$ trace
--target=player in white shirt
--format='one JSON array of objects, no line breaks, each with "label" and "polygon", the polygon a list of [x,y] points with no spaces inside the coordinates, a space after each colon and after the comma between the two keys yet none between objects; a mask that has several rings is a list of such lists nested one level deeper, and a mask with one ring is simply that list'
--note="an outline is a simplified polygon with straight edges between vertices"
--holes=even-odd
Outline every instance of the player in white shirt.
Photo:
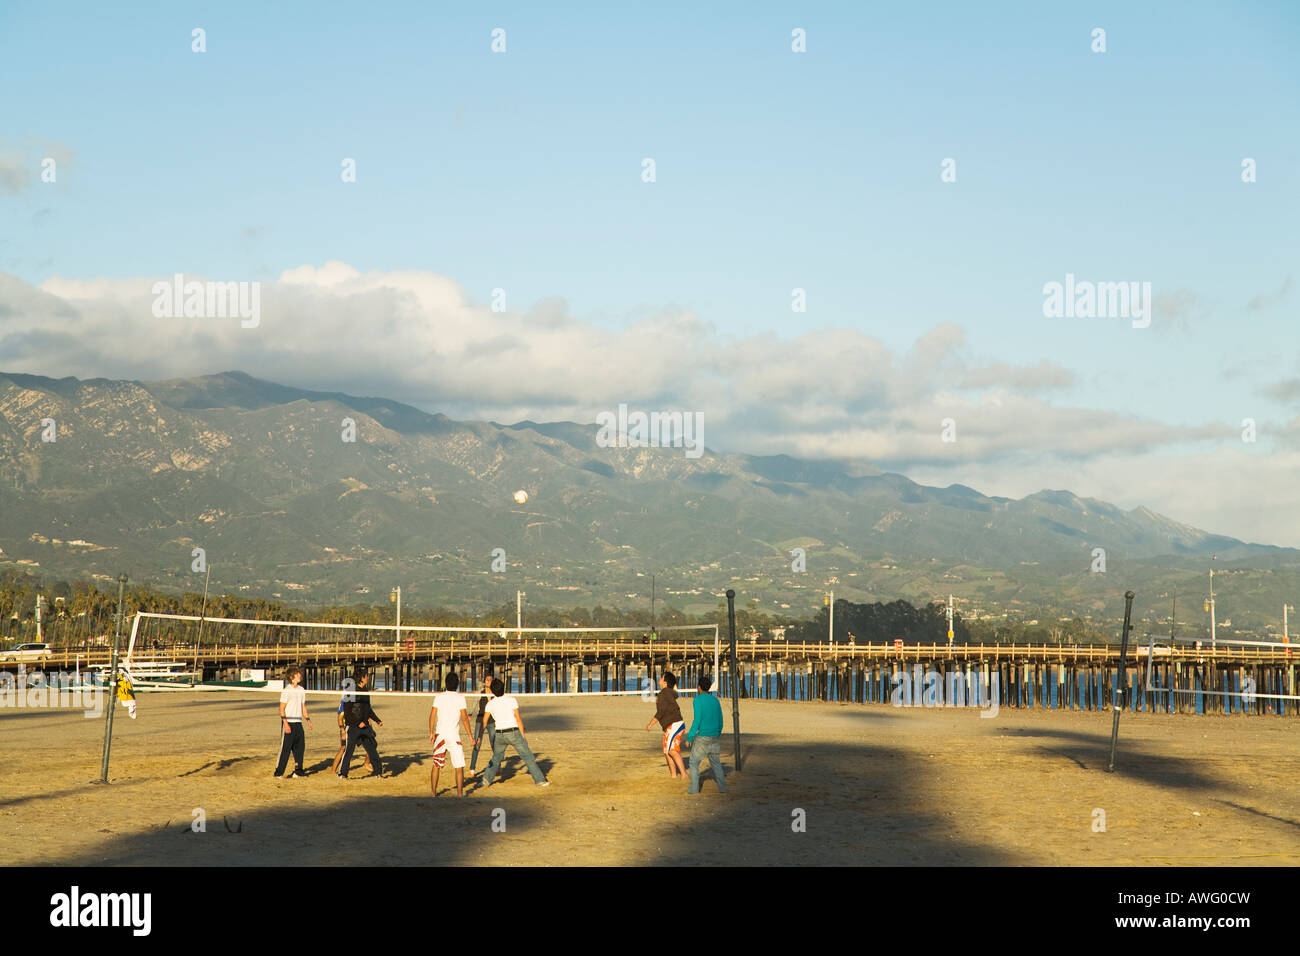
[{"label": "player in white shirt", "polygon": [[288,776],[292,778],[306,776],[303,766],[305,739],[302,723],[304,718],[310,727],[312,723],[307,710],[305,688],[301,687],[302,673],[301,668],[293,667],[287,673],[288,682],[281,694],[279,712],[282,725],[283,737],[282,747],[275,773],[276,778],[284,774],[290,754],[294,756],[295,768]]},{"label": "player in white shirt", "polygon": [[485,773],[483,786],[490,786],[501,768],[507,744],[513,746],[522,758],[535,783],[542,788],[549,785],[534,756],[524,736],[523,722],[519,712],[517,699],[512,695],[506,694],[504,684],[498,679],[494,679],[491,687],[494,698],[487,703],[486,711],[494,720],[496,728],[492,759]]},{"label": "player in white shirt", "polygon": [[458,693],[459,679],[455,672],[450,672],[445,678],[445,690],[434,697],[429,724],[431,742],[434,746],[433,765],[431,772],[431,790],[434,797],[438,796],[437,785],[441,769],[450,754],[452,765],[455,770],[457,795],[464,797],[464,775],[465,759],[464,750],[459,734],[460,725],[464,726],[467,738],[472,740],[473,736],[466,710],[466,700],[464,694]]}]

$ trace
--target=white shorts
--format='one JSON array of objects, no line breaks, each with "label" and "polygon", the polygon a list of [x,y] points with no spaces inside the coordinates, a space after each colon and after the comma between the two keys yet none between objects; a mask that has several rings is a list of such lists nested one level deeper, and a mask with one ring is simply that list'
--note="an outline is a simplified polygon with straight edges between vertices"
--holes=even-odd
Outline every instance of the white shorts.
[{"label": "white shorts", "polygon": [[444,766],[449,754],[453,768],[462,769],[466,766],[464,749],[458,735],[450,738],[437,733],[434,744],[433,763],[440,768]]}]

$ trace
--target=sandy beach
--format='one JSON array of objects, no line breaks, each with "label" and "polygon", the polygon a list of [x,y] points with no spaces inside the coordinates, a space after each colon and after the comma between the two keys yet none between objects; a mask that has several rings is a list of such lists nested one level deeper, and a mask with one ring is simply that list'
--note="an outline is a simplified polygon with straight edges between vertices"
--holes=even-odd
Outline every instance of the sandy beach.
[{"label": "sandy beach", "polygon": [[[522,699],[528,738],[552,786],[537,789],[512,751],[500,783],[458,800],[447,765],[436,801],[429,793],[428,699],[375,698],[385,776],[363,779],[359,757],[347,782],[329,772],[337,741],[334,698],[310,696],[316,729],[307,736],[307,779],[272,778],[279,742],[276,695],[232,692],[141,694],[139,720],[116,714],[110,786],[98,785],[104,721],[75,710],[4,709],[0,715],[6,745],[0,783],[0,833],[9,865],[335,865],[359,862],[396,865],[1209,865],[1300,865],[1300,722],[1272,717],[1123,716],[1116,773],[1106,774],[1110,714],[1004,710],[989,720],[977,712],[801,702],[742,701],[744,772],[734,773],[729,701],[723,754],[731,793],[722,795],[707,774],[701,796],[685,796],[684,781],[671,779],[659,750],[661,734],[643,729],[655,707],[637,698]],[[189,827],[196,807],[206,812],[206,833]]]}]

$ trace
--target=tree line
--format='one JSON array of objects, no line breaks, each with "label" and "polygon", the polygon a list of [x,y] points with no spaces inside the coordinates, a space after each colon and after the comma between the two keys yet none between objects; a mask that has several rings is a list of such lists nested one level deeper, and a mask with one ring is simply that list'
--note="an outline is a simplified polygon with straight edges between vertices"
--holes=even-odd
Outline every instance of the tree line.
[{"label": "tree line", "polygon": [[[113,634],[117,604],[116,588],[85,580],[45,582],[21,569],[0,569],[0,626],[6,646],[36,640],[35,611],[37,593],[43,596],[42,622],[45,641],[56,648],[100,645]],[[142,585],[127,586],[123,606],[125,628],[137,611],[267,621],[325,621],[351,625],[393,625],[394,609],[390,603],[370,604],[360,603],[299,607],[272,600],[226,593],[209,595],[205,607],[202,593],[162,594]],[[843,599],[835,601],[835,643],[887,643],[900,639],[908,643],[945,643],[948,635],[945,608],[939,601],[917,607],[905,600],[859,604]],[[659,605],[652,621],[650,610],[609,607],[525,607],[524,624],[529,627],[624,627],[640,629],[649,638],[653,628],[685,624],[718,624],[725,640],[729,615],[724,599],[711,611],[693,616],[668,605]],[[1068,624],[1035,626],[964,620],[958,611],[953,622],[955,643],[1087,643],[1109,639],[1077,618]],[[782,628],[786,641],[818,643],[828,640],[828,609],[823,607],[812,619],[772,614],[736,607],[737,639],[765,641]],[[516,605],[507,602],[477,613],[444,606],[403,608],[403,625],[514,628]],[[254,640],[250,634],[230,629],[229,638]]]}]

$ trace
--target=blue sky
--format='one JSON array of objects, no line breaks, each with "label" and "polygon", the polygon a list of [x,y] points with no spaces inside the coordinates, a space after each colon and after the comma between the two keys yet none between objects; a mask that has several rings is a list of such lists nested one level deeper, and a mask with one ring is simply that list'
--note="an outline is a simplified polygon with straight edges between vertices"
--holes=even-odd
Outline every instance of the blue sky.
[{"label": "blue sky", "polygon": [[[688,312],[709,332],[698,347],[854,331],[903,359],[929,330],[949,322],[962,330],[959,351],[968,366],[1053,364],[1068,370],[1071,382],[1035,399],[1053,408],[1138,417],[1174,428],[1222,424],[1227,442],[1246,415],[1261,421],[1261,453],[1280,455],[1279,436],[1295,414],[1300,256],[1300,7],[1293,3],[1225,4],[759,4],[642,6],[501,4],[470,12],[439,4],[130,4],[130,14],[99,4],[10,3],[0,9],[0,177],[0,270],[33,287],[60,279],[120,279],[190,273],[212,278],[274,280],[287,270],[339,261],[363,273],[413,270],[448,277],[480,304],[499,286],[521,314],[557,297],[572,320],[612,335],[658,314]],[[1148,330],[1110,319],[1044,319],[1041,286],[1070,272],[1085,280],[1148,280],[1165,308]],[[34,352],[0,354],[0,369],[89,375]],[[171,354],[174,375],[214,372],[199,348]],[[66,156],[56,185],[34,180],[43,155]],[[406,385],[399,397],[442,408],[449,396]],[[1202,455],[1206,442],[1164,442],[1161,453]],[[282,378],[315,388],[339,387],[290,368]],[[791,313],[791,288],[807,289],[808,312]],[[545,418],[548,408],[514,400],[503,407]],[[357,159],[357,183],[340,182],[342,158]],[[807,30],[807,53],[790,52],[792,28]],[[1242,157],[1257,160],[1258,182],[1241,182]],[[192,28],[206,29],[207,53],[190,52]],[[956,159],[957,183],[940,183],[940,162]],[[489,51],[494,27],[506,29],[507,53]],[[641,158],[656,160],[657,182],[641,182]],[[1106,53],[1090,51],[1092,28],[1106,29]],[[466,398],[455,410],[501,415]],[[904,450],[887,463],[908,467]]]}]

